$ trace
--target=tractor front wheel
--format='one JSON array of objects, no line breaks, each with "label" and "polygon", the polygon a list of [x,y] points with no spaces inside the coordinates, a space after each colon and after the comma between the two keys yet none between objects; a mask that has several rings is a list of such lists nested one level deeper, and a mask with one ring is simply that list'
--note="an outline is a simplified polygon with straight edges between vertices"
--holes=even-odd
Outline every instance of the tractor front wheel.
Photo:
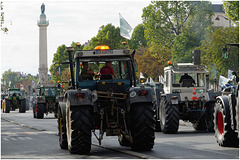
[{"label": "tractor front wheel", "polygon": [[25,113],[26,111],[26,100],[24,99],[20,101],[19,113]]},{"label": "tractor front wheel", "polygon": [[41,119],[45,118],[44,117],[44,104],[37,104],[36,107],[36,111],[35,109],[36,113],[36,118]]},{"label": "tractor front wheel", "polygon": [[163,97],[160,104],[160,116],[159,114],[161,128],[163,132],[163,133],[168,134],[174,134],[178,132],[179,124],[179,118],[180,120],[179,113],[179,109],[178,105],[174,105],[168,104],[166,99],[167,98]]}]

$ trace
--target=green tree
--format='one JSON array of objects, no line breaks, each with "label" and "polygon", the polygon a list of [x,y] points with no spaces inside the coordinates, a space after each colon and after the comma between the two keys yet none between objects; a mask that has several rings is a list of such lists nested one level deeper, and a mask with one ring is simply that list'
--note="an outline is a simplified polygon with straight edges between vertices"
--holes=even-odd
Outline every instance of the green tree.
[{"label": "green tree", "polygon": [[0,18],[1,20],[0,24],[1,22],[1,31],[4,31],[2,32],[7,33],[8,32],[8,28],[4,26],[4,15],[3,6],[3,2],[0,2],[1,14],[1,18]]},{"label": "green tree", "polygon": [[173,47],[173,56],[172,60],[174,63],[179,62],[177,63],[184,62],[192,62],[193,52],[193,50],[197,47],[201,45],[201,41],[205,39],[205,35],[209,32],[211,31],[212,21],[212,16],[213,14],[212,9],[212,5],[210,2],[204,1],[206,2],[191,2],[189,3],[194,3],[194,7],[193,5],[194,10],[190,16],[189,14],[189,17],[181,31],[182,31],[178,36],[177,34]]},{"label": "green tree", "polygon": [[144,36],[144,28],[143,24],[141,24],[137,25],[134,29],[133,34],[132,32],[132,36],[130,40],[129,45],[131,49],[139,49],[141,47],[146,47],[147,45],[147,41]]},{"label": "green tree", "polygon": [[152,1],[152,4],[151,4],[143,9],[143,13],[142,16],[143,22],[145,29],[145,37],[147,40],[149,45],[151,46],[155,44],[160,45],[164,45],[168,47],[169,49],[173,45],[175,37],[181,33],[182,28],[192,12],[193,12],[193,4],[187,1]]},{"label": "green tree", "polygon": [[[57,52],[55,53],[52,61],[53,63],[50,67],[50,73],[52,74],[53,80],[54,80],[56,84],[58,82],[56,81],[61,81],[61,76],[59,74],[55,74],[56,68],[59,67],[60,67],[60,72],[62,72],[65,68],[69,68],[69,64],[61,64],[61,62],[65,62],[69,61],[69,56],[67,52],[66,51],[66,46],[64,44],[62,45],[57,48]],[[73,53],[78,50],[82,50],[84,46],[82,44],[79,49],[77,45],[78,42],[72,42],[71,47],[75,48]]]},{"label": "green tree", "polygon": [[[136,58],[135,56],[138,66],[138,70],[137,75],[138,79],[141,71],[146,78],[151,77],[153,78],[153,80],[157,81],[158,76],[163,74],[164,67],[166,66],[167,62],[170,58],[171,54],[169,53],[172,51],[167,48],[152,47],[152,48],[147,50],[144,54],[140,55],[136,55]],[[150,52],[157,52],[160,54],[156,54],[154,55]]]},{"label": "green tree", "polygon": [[12,71],[11,70],[10,68],[9,70],[4,72],[2,75],[1,83],[3,84],[5,88],[3,89],[7,89],[8,87],[13,88],[17,82],[18,81],[17,78],[17,73]]},{"label": "green tree", "polygon": [[107,24],[105,27],[104,25],[100,27],[100,31],[98,32],[97,36],[92,38],[90,41],[88,46],[84,47],[84,50],[91,50],[95,48],[96,46],[101,45],[107,45],[111,48],[109,49],[116,49],[123,48],[122,43],[122,42],[126,40],[124,38],[120,36],[120,29],[119,27],[115,28],[112,24]]},{"label": "green tree", "polygon": [[[215,28],[213,32],[208,33],[205,40],[202,41],[202,45],[201,46],[196,48],[201,50],[201,62],[206,65],[208,66],[209,70],[215,70],[216,68],[217,73],[217,77],[220,75],[227,76],[228,69],[239,72],[239,48],[237,47],[229,47],[228,45],[229,51],[228,59],[224,59],[223,56],[222,52],[222,48],[224,48],[226,44],[231,43],[239,43],[239,27],[227,27],[225,28]],[[212,79],[215,77],[209,77]]]},{"label": "green tree", "polygon": [[228,18],[235,22],[239,22],[239,1],[224,1],[223,6],[226,13],[228,17]]}]

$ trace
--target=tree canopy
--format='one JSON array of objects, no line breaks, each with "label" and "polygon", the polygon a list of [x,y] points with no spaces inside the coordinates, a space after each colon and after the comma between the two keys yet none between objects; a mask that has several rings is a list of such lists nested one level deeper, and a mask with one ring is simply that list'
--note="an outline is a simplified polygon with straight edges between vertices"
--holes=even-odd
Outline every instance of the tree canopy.
[{"label": "tree canopy", "polygon": [[212,10],[212,6],[210,2],[204,1],[206,2],[191,2],[189,3],[194,3],[194,10],[192,14],[190,15],[183,28],[182,29],[180,34],[176,36],[175,41],[173,47],[173,55],[172,60],[174,63],[179,62],[177,63],[184,62],[188,62],[188,63],[192,62],[193,52],[193,50],[197,47],[201,45],[201,41],[205,39],[205,35],[209,32],[211,31],[212,21],[212,17],[213,13]]},{"label": "tree canopy", "polygon": [[139,49],[141,46],[146,47],[147,45],[147,41],[144,36],[144,28],[143,24],[141,24],[137,25],[134,29],[133,34],[132,32],[132,37],[131,37],[129,45],[130,45],[130,49]]},{"label": "tree canopy", "polygon": [[[57,83],[57,81],[61,81],[61,75],[60,75],[62,71],[66,68],[69,68],[69,65],[67,64],[61,64],[61,62],[65,62],[69,61],[69,56],[67,52],[66,51],[66,47],[64,44],[62,45],[57,48],[57,52],[55,53],[54,54],[53,61],[52,59],[53,64],[51,65],[49,70],[52,75],[54,82]],[[78,42],[72,42],[71,47],[75,48],[74,49],[74,53],[76,50],[83,49],[84,46],[82,44],[79,49],[77,45]],[[60,66],[60,74],[55,74],[55,72],[58,66],[59,68]]]},{"label": "tree canopy", "polygon": [[[203,40],[201,46],[196,49],[201,49],[201,60],[203,64],[207,65],[209,69],[216,69],[218,75],[217,77],[220,75],[227,76],[228,69],[235,71],[238,71],[239,67],[239,48],[233,46],[229,47],[228,45],[229,50],[229,54],[227,59],[224,59],[223,56],[222,52],[222,48],[224,48],[226,44],[233,43],[239,43],[239,27],[228,27],[224,28],[220,27],[219,28],[215,28],[213,32],[208,33],[205,40]],[[215,77],[211,77],[212,80]]]},{"label": "tree canopy", "polygon": [[181,33],[182,28],[192,12],[193,12],[193,6],[187,1],[152,1],[150,5],[144,8],[142,16],[143,22],[145,29],[145,37],[148,42],[148,45],[152,45],[156,44],[159,45],[161,44],[167,46],[169,49],[173,45],[175,37]]},{"label": "tree canopy", "polygon": [[93,37],[90,41],[88,45],[84,47],[84,50],[93,50],[96,46],[101,45],[108,45],[110,48],[111,49],[123,48],[122,43],[122,42],[126,40],[124,38],[120,36],[120,28],[118,27],[116,27],[111,24],[107,24],[106,26],[101,26],[99,31],[96,37]]},{"label": "tree canopy", "polygon": [[12,71],[10,68],[9,70],[4,72],[2,75],[1,83],[4,84],[1,86],[5,88],[1,88],[2,90],[6,90],[8,87],[13,88],[17,82],[18,81],[17,77],[17,73]]},{"label": "tree canopy", "polygon": [[239,1],[224,1],[223,6],[226,13],[228,17],[229,18],[233,21],[235,22],[239,22]]}]

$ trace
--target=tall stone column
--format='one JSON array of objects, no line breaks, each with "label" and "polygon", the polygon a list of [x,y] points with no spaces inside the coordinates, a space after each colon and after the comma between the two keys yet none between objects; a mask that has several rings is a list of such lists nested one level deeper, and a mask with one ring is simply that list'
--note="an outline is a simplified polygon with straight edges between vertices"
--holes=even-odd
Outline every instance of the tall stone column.
[{"label": "tall stone column", "polygon": [[46,16],[44,12],[45,10],[45,6],[43,3],[41,7],[41,11],[40,20],[38,21],[39,31],[39,80],[40,84],[43,84],[48,82],[48,69],[47,52],[47,26],[49,25],[49,21],[46,20]]}]

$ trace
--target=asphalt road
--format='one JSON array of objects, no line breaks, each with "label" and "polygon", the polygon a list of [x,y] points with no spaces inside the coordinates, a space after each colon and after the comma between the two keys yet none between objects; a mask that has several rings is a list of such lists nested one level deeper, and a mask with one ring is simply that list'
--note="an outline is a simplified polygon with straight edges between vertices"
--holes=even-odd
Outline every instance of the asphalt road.
[{"label": "asphalt road", "polygon": [[225,147],[219,147],[213,133],[203,132],[195,132],[190,123],[181,122],[178,134],[164,134],[160,132],[155,132],[155,144],[152,151],[142,152],[134,152],[128,147],[124,147],[120,146],[116,137],[104,137],[101,147],[94,136],[92,136],[92,146],[91,153],[87,155],[70,154],[68,150],[61,150],[58,143],[57,128],[57,119],[55,119],[53,114],[45,115],[44,119],[34,119],[32,115],[32,111],[28,111],[25,113],[19,113],[16,111],[12,111],[9,113],[1,113],[1,159],[13,159],[17,158],[26,159],[26,158],[31,159],[35,158],[40,159],[115,159],[174,159],[239,159],[239,148]]}]

